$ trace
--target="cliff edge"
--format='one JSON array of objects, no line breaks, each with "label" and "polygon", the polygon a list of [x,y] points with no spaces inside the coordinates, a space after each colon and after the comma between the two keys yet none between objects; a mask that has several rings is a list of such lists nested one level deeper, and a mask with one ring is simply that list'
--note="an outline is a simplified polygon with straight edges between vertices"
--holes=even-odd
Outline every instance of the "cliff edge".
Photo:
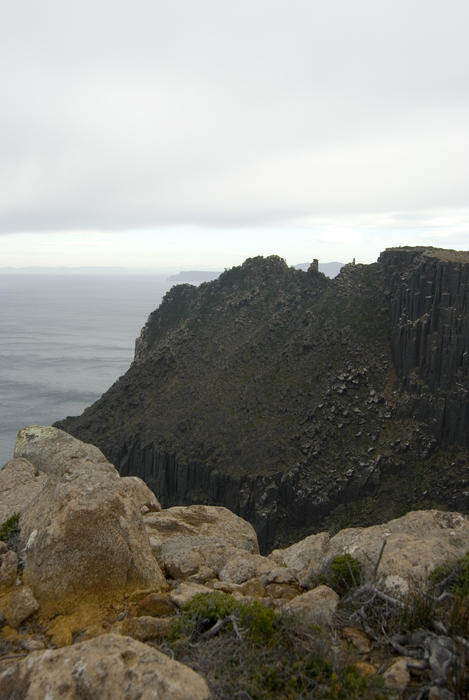
[{"label": "cliff edge", "polygon": [[346,265],[335,279],[329,279],[312,267],[306,272],[289,268],[279,257],[253,258],[199,288],[184,284],[172,288],[148,320],[136,344],[135,358],[128,372],[78,418],[67,418],[58,424],[64,430],[99,447],[124,475],[140,475],[166,506],[194,502],[226,506],[254,524],[262,548],[289,543],[303,535],[327,527],[333,530],[350,525],[367,525],[401,515],[411,508],[447,508],[468,512],[469,456],[469,253],[423,248],[388,248],[373,265]]}]

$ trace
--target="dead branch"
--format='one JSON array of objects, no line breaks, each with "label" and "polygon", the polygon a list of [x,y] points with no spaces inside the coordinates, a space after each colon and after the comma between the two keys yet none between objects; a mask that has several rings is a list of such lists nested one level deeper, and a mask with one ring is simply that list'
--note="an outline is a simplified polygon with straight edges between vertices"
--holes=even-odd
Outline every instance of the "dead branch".
[{"label": "dead branch", "polygon": [[373,573],[373,580],[375,580],[377,575],[377,573],[383,554],[387,541],[388,540],[384,539],[381,546],[377,561],[374,568]]}]

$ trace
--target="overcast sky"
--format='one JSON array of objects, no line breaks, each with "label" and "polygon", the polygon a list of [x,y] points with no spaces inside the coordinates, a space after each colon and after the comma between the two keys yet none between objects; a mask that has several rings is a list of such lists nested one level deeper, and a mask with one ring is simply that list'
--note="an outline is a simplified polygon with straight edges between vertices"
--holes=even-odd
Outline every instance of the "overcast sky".
[{"label": "overcast sky", "polygon": [[424,244],[469,249],[469,0],[109,0],[0,0],[0,88],[0,265],[114,265],[222,268],[240,262],[249,255],[279,253],[292,264],[313,259],[373,261],[387,245]]}]

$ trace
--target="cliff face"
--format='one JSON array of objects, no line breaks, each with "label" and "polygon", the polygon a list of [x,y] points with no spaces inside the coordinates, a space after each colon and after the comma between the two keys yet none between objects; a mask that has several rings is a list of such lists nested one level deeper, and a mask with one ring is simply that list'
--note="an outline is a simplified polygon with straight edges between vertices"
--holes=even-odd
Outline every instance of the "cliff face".
[{"label": "cliff face", "polygon": [[457,442],[469,447],[469,254],[429,249],[402,249],[384,251],[379,260],[383,267],[391,301],[392,341],[393,359],[402,385],[413,398],[413,409],[415,414],[434,423],[435,436],[444,443]]},{"label": "cliff face", "polygon": [[468,318],[469,255],[419,249],[392,249],[382,254],[377,264],[346,266],[334,281],[311,269],[307,273],[289,268],[278,258],[253,258],[199,288],[183,285],[173,288],[149,319],[136,344],[135,360],[128,372],[80,417],[63,420],[59,427],[100,447],[122,474],[140,475],[166,505],[197,502],[225,505],[253,523],[265,548],[319,528],[364,524],[400,514],[411,507],[448,506],[464,510],[468,505],[460,487],[467,480],[469,323]]}]

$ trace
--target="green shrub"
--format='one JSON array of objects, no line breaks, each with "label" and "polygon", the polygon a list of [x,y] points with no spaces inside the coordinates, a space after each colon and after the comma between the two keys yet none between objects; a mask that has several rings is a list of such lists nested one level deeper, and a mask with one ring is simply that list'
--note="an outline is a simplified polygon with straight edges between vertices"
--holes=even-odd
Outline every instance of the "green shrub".
[{"label": "green shrub", "polygon": [[183,606],[183,613],[187,616],[193,616],[208,624],[214,624],[218,619],[222,619],[232,614],[235,607],[236,603],[232,596],[222,592],[215,591],[207,594],[198,594]]},{"label": "green shrub", "polygon": [[326,574],[326,581],[339,595],[344,595],[351,589],[359,586],[361,579],[361,566],[358,560],[349,554],[339,555],[333,558],[328,567]]},{"label": "green shrub", "polygon": [[275,612],[258,601],[254,601],[246,604],[238,604],[235,609],[235,613],[239,618],[241,628],[245,630],[250,639],[255,642],[261,643],[266,642],[271,639],[275,632],[274,624],[276,617]]},{"label": "green shrub", "polygon": [[253,641],[261,643],[267,641],[274,633],[275,612],[256,601],[245,603],[236,602],[230,595],[219,592],[214,592],[206,594],[198,594],[182,608],[181,615],[173,620],[170,630],[170,640],[174,642],[183,642],[202,635],[209,630],[219,621],[228,619],[227,624],[228,628],[233,628],[233,619],[240,632],[246,635]]},{"label": "green shrub", "polygon": [[464,596],[469,595],[469,553],[465,553],[467,554],[459,560],[459,574],[458,579],[454,588],[454,592],[460,596]]},{"label": "green shrub", "polygon": [[403,600],[403,607],[396,615],[396,621],[401,629],[412,630],[423,628],[432,628],[433,621],[436,617],[436,602],[435,597],[431,589],[419,583],[411,583],[409,591]]},{"label": "green shrub", "polygon": [[469,595],[469,551],[461,558],[452,562],[447,561],[433,569],[429,576],[429,585],[439,593],[443,590],[447,590],[457,595],[462,596]]},{"label": "green shrub", "polygon": [[19,521],[20,513],[13,513],[0,527],[0,540],[4,541],[8,544],[11,539],[19,533]]},{"label": "green shrub", "polygon": [[[259,601],[243,603],[224,593],[214,592],[197,596],[184,606],[173,623],[172,632],[163,649],[179,660],[197,669],[206,678],[213,696],[222,699],[244,697],[260,700],[315,698],[329,700],[352,700],[365,699],[382,700],[386,697],[382,690],[382,680],[377,677],[364,677],[340,655],[332,654],[329,636],[315,630],[295,615],[278,615]],[[225,624],[217,626],[218,620],[225,620]]]}]

